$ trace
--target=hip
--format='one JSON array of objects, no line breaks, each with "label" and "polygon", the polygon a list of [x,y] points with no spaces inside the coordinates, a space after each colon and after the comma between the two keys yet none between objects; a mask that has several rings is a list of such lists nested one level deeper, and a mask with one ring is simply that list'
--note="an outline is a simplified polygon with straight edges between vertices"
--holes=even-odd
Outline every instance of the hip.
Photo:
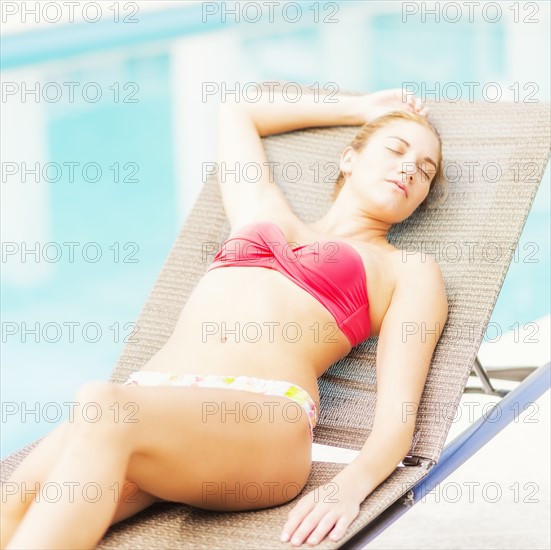
[{"label": "hip", "polygon": [[171,386],[207,388],[215,388],[248,392],[270,396],[285,397],[289,402],[287,406],[293,404],[299,408],[292,413],[293,423],[302,415],[301,409],[306,413],[306,417],[310,426],[310,434],[313,439],[313,432],[319,417],[319,402],[315,401],[305,389],[298,385],[285,380],[277,380],[247,376],[224,375],[214,374],[206,375],[174,373],[141,369],[131,374],[123,385],[156,386]]},{"label": "hip", "polygon": [[195,350],[192,346],[178,345],[169,342],[150,359],[140,370],[161,372],[180,375],[207,376],[211,375],[240,377],[241,376],[288,382],[304,388],[316,403],[319,403],[318,376],[315,366],[310,365],[303,361],[299,361],[273,349],[268,352],[229,348],[225,351],[208,346],[204,346],[199,350]]}]

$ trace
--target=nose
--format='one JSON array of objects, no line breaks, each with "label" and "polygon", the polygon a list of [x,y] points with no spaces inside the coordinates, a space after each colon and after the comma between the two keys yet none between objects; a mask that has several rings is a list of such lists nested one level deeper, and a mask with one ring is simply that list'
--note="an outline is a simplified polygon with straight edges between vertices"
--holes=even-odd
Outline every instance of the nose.
[{"label": "nose", "polygon": [[402,170],[401,178],[403,182],[404,180],[404,175],[405,177],[405,181],[407,181],[407,183],[412,183],[413,179],[413,174],[409,172]]},{"label": "nose", "polygon": [[[406,181],[408,183],[412,183],[415,175],[416,175],[419,169],[413,157],[410,161],[409,157],[408,159],[402,159],[401,169],[401,173],[402,181]],[[404,180],[404,175],[406,179]]]}]

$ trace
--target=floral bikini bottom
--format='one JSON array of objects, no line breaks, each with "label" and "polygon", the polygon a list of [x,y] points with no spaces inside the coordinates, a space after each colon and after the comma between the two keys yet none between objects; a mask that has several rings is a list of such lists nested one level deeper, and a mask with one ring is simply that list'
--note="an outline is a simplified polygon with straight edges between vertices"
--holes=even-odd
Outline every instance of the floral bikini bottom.
[{"label": "floral bikini bottom", "polygon": [[313,440],[313,430],[318,420],[318,415],[314,401],[308,393],[301,387],[287,381],[265,379],[247,376],[206,375],[202,376],[190,374],[176,374],[168,372],[140,370],[131,374],[123,385],[157,386],[162,385],[218,388],[248,391],[261,394],[285,397],[297,403],[306,412],[310,427],[310,433]]}]

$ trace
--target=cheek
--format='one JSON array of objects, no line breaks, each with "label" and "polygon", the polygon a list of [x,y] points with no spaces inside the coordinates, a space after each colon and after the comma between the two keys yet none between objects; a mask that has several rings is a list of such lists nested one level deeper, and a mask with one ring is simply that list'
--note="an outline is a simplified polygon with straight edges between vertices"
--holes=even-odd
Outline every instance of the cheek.
[{"label": "cheek", "polygon": [[418,202],[420,203],[424,201],[428,196],[430,192],[430,185],[428,184],[422,184],[418,186],[418,191],[417,189],[418,195]]},{"label": "cheek", "polygon": [[387,177],[389,172],[392,168],[392,164],[387,157],[383,156],[377,157],[370,156],[360,159],[359,158],[355,168],[355,174],[357,175],[357,179],[367,182],[365,183],[379,181]]}]

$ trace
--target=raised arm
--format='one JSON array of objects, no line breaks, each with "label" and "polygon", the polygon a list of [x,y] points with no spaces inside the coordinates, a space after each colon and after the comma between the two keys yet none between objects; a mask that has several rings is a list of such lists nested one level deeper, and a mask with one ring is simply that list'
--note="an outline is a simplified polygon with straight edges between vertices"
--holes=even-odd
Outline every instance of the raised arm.
[{"label": "raised arm", "polygon": [[305,128],[341,125],[359,125],[390,110],[422,110],[421,106],[404,102],[399,89],[354,96],[341,94],[331,95],[307,93],[307,87],[296,102],[291,101],[293,96],[282,92],[282,88],[263,89],[257,102],[236,101],[232,98],[219,104],[218,115],[217,162],[211,169],[217,173],[224,207],[232,229],[257,220],[274,218],[281,219],[295,216],[281,191],[273,181],[273,168],[268,163],[261,139],[266,136]]},{"label": "raised arm", "polygon": [[[303,86],[297,90],[295,86],[288,88],[273,85],[260,87],[259,101],[240,101],[238,105],[249,115],[261,137],[305,128],[329,126],[361,125],[389,111],[398,110],[414,111],[424,116],[428,115],[428,110],[420,99],[406,94],[399,88],[356,95],[346,95],[337,91],[315,93],[311,88]],[[229,105],[237,105],[230,97]]]},{"label": "raised arm", "polygon": [[[398,282],[379,334],[377,350],[377,399],[374,422],[371,433],[357,457],[327,484],[305,495],[290,513],[284,531],[299,537],[299,542],[319,543],[334,526],[330,539],[338,540],[359,513],[359,506],[368,495],[391,474],[410,449],[418,408],[434,350],[447,319],[448,304],[440,268],[432,258],[428,257],[426,263],[417,256],[409,261],[403,277]],[[311,533],[317,540],[310,540]]]},{"label": "raised arm", "polygon": [[298,94],[290,92],[285,92],[280,88],[263,88],[260,100],[253,102],[246,102],[242,100],[237,104],[231,100],[230,105],[238,105],[251,119],[259,135],[263,137],[305,128],[316,127],[346,125],[362,125],[366,120],[365,105],[368,94],[355,96],[339,94],[320,94],[308,93],[309,89],[303,90]]},{"label": "raised arm", "polygon": [[295,216],[282,192],[274,181],[274,167],[269,165],[261,139],[265,136],[313,126],[360,124],[365,120],[362,115],[362,96],[345,96],[333,98],[333,102],[326,102],[324,97],[304,93],[296,103],[289,102],[287,96],[279,91],[272,94],[265,90],[257,103],[228,101],[219,103],[218,116],[217,159],[216,168],[224,208],[232,229],[258,220],[291,218]]}]

